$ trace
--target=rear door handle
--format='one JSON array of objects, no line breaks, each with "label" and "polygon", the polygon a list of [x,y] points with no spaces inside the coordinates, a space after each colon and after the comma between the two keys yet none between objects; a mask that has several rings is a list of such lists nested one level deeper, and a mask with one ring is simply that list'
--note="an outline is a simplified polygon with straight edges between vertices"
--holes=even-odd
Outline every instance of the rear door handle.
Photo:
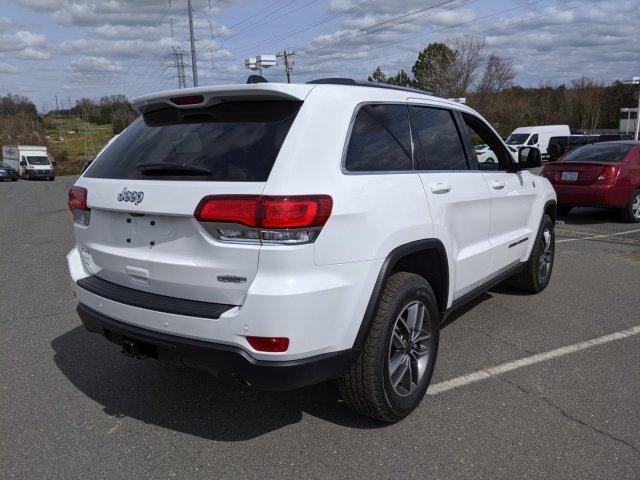
[{"label": "rear door handle", "polygon": [[451,189],[451,185],[447,184],[439,183],[435,184],[430,185],[430,189],[432,193],[437,194],[441,194],[448,193]]},{"label": "rear door handle", "polygon": [[491,187],[498,190],[501,189],[502,189],[505,187],[505,183],[501,181],[495,181],[491,183]]}]

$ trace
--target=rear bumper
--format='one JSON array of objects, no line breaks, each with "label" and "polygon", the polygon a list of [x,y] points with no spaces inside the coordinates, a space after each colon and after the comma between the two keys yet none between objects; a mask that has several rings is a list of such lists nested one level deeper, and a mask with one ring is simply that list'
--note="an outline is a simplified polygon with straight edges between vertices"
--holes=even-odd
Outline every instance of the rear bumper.
[{"label": "rear bumper", "polygon": [[217,373],[230,373],[249,383],[255,388],[267,390],[289,390],[337,378],[345,372],[356,358],[359,352],[353,349],[319,355],[298,360],[280,361],[271,361],[257,360],[239,347],[174,336],[138,327],[112,319],[80,303],[76,309],[87,331],[100,334],[110,341],[122,346],[125,341],[129,354],[145,356]]},{"label": "rear bumper", "polygon": [[573,206],[587,206],[611,208],[623,208],[627,203],[632,190],[628,188],[613,185],[590,185],[586,186],[559,184],[554,184],[553,186],[557,194],[558,204]]}]

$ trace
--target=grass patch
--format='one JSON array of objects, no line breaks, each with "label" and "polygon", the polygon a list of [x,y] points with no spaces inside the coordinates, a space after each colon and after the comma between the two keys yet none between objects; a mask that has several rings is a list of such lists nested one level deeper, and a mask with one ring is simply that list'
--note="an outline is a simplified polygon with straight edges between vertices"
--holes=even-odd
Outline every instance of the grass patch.
[{"label": "grass patch", "polygon": [[89,123],[85,125],[80,118],[62,118],[58,121],[55,117],[47,117],[43,120],[48,150],[56,160],[55,170],[58,175],[80,174],[87,157],[94,156],[113,136],[113,128],[111,124],[101,124]]}]

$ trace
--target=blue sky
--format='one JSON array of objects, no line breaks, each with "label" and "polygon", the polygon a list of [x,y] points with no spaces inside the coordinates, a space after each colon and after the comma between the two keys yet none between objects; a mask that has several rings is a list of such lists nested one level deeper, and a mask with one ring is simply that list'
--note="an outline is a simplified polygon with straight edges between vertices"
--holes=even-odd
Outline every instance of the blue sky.
[{"label": "blue sky", "polygon": [[[294,82],[329,76],[364,78],[378,65],[391,74],[401,68],[409,71],[418,51],[431,41],[447,41],[466,33],[485,39],[487,52],[512,58],[517,75],[516,82],[524,86],[563,82],[586,75],[605,82],[640,75],[640,6],[636,0],[260,0],[194,0],[200,85],[243,82],[250,71],[244,69],[245,57],[291,50],[295,50]],[[56,94],[60,101],[122,93],[130,97],[178,86],[169,54],[172,45],[189,49],[185,0],[0,0],[0,91],[28,95],[40,108],[54,108]],[[264,72],[269,81],[285,81],[284,69],[280,65]]]}]

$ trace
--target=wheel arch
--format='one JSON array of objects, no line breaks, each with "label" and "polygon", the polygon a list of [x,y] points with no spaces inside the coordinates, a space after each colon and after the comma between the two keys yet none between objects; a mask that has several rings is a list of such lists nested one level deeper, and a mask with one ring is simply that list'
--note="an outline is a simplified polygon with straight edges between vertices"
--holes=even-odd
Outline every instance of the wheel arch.
[{"label": "wheel arch", "polygon": [[550,217],[554,223],[555,223],[557,216],[557,202],[553,200],[550,200],[545,203],[544,209],[543,213],[550,216]]},{"label": "wheel arch", "polygon": [[429,282],[434,292],[439,310],[443,315],[447,308],[449,289],[449,275],[447,254],[443,243],[437,239],[423,239],[399,246],[392,250],[385,259],[379,273],[353,345],[354,348],[362,348],[366,341],[387,280],[394,272],[403,271],[420,275]]}]

